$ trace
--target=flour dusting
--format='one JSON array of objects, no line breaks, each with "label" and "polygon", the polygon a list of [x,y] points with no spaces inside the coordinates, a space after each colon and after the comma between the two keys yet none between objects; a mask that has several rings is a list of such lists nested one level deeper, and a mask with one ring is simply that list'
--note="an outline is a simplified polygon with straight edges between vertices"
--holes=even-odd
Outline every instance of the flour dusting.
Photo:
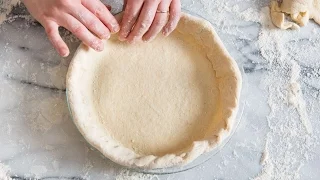
[{"label": "flour dusting", "polygon": [[268,66],[268,71],[261,83],[265,88],[269,90],[269,94],[268,103],[271,111],[267,118],[267,120],[270,130],[267,135],[266,140],[266,147],[263,153],[262,162],[263,168],[260,174],[254,178],[257,180],[274,179],[300,179],[300,175],[299,171],[303,165],[308,161],[307,157],[312,157],[312,150],[319,142],[317,136],[312,134],[312,126],[309,120],[305,99],[301,89],[300,78],[301,70],[297,60],[292,54],[299,49],[291,48],[288,42],[292,42],[298,35],[299,31],[282,31],[275,28],[272,24],[269,15],[269,8],[267,7],[262,9],[260,17],[262,25],[258,39],[258,43],[260,48],[261,54]]},{"label": "flour dusting", "polygon": [[[238,30],[229,22],[225,20],[228,13],[243,21],[258,23],[261,25],[259,34],[254,46],[258,46],[258,53],[263,57],[255,64],[260,65],[267,70],[260,82],[263,88],[269,91],[268,104],[270,108],[270,112],[267,118],[267,123],[270,129],[265,139],[265,148],[261,155],[260,164],[263,166],[261,172],[252,179],[261,180],[277,179],[281,180],[290,179],[301,179],[300,170],[308,161],[312,160],[315,155],[314,151],[315,147],[319,145],[319,137],[314,133],[313,125],[309,118],[309,114],[312,104],[307,104],[306,95],[302,88],[302,83],[307,82],[315,86],[313,96],[315,99],[320,97],[318,89],[319,68],[310,68],[303,64],[315,58],[313,53],[307,52],[319,52],[320,46],[320,38],[312,39],[304,38],[302,34],[298,31],[283,31],[274,27],[270,18],[269,7],[262,8],[252,7],[245,9],[241,9],[238,4],[233,4],[228,1],[211,1],[202,3],[206,13],[211,17],[210,22],[219,27],[219,30],[229,35],[234,35],[234,32]],[[317,34],[318,30],[313,28],[312,33]],[[320,67],[319,61],[314,67]],[[244,39],[252,41],[251,39],[244,36]],[[312,44],[310,46],[300,44]],[[243,36],[246,33],[242,32]],[[240,1],[244,3],[247,1]],[[234,27],[234,29],[229,28]]]},{"label": "flour dusting", "polygon": [[9,167],[5,165],[0,162],[0,180],[12,180],[12,179],[9,174],[10,173],[10,169]]},{"label": "flour dusting", "polygon": [[[306,101],[306,95],[302,88],[302,83],[309,81],[313,78],[315,82],[319,76],[319,69],[306,67],[304,63],[315,58],[313,54],[307,52],[319,52],[320,46],[320,39],[313,40],[305,39],[299,31],[283,31],[274,27],[270,18],[269,7],[265,7],[261,9],[257,7],[252,7],[245,9],[241,9],[238,3],[233,3],[230,1],[206,1],[200,0],[203,6],[206,17],[210,17],[209,21],[218,26],[220,31],[231,36],[240,36],[235,31],[241,32],[240,37],[248,41],[258,48],[258,52],[261,58],[256,64],[266,69],[262,79],[260,81],[262,88],[269,91],[268,104],[270,108],[270,112],[267,118],[267,123],[269,127],[269,131],[265,139],[265,148],[261,155],[260,164],[263,166],[261,172],[252,179],[261,180],[277,179],[281,180],[290,179],[301,179],[300,169],[310,160],[315,156],[314,151],[315,147],[319,145],[319,140],[312,127],[314,122],[310,121],[309,114],[312,104],[307,104],[311,100]],[[232,17],[236,16],[240,20],[260,24],[259,33],[257,39],[248,38],[245,33],[237,29],[238,27],[230,23],[226,18],[230,13]],[[301,46],[302,41],[311,45],[307,47]],[[314,97],[319,98],[319,91],[315,90]],[[312,83],[318,88],[320,83]],[[259,0],[252,4],[259,5]],[[320,63],[317,63],[315,67],[320,67]],[[241,3],[246,3],[246,0],[242,0]],[[316,34],[318,30],[311,31]],[[301,75],[308,75],[302,77]]]},{"label": "flour dusting", "polygon": [[308,117],[308,115],[306,107],[306,103],[303,97],[302,91],[301,90],[301,86],[299,82],[300,73],[301,71],[300,66],[296,63],[298,62],[293,61],[292,64],[292,69],[289,87],[288,98],[289,103],[296,108],[297,111],[300,117],[300,119],[305,127],[308,133],[312,133],[312,126]]},{"label": "flour dusting", "polygon": [[63,99],[55,97],[45,99],[41,99],[41,101],[37,100],[30,102],[32,107],[35,107],[29,110],[31,111],[27,113],[27,119],[30,119],[30,125],[32,129],[36,131],[38,130],[42,132],[46,132],[51,129],[54,125],[58,125],[62,123],[64,120],[68,119],[69,114],[67,106],[65,99]]},{"label": "flour dusting", "polygon": [[260,14],[258,10],[251,8],[249,8],[241,12],[238,11],[238,9],[233,9],[235,13],[237,13],[240,18],[245,21],[254,22],[259,22],[260,20]]},{"label": "flour dusting", "polygon": [[34,175],[36,176],[34,177],[41,177],[41,175],[45,174],[47,172],[47,168],[45,166],[39,165],[35,165],[30,168],[30,173]]},{"label": "flour dusting", "polygon": [[13,7],[19,3],[20,3],[20,0],[4,0],[0,1],[0,24],[4,23],[3,22],[7,20],[7,16],[11,11]]},{"label": "flour dusting", "polygon": [[115,179],[118,180],[159,180],[159,177],[155,175],[146,174],[134,172],[126,170],[121,171],[118,175],[117,175]]}]

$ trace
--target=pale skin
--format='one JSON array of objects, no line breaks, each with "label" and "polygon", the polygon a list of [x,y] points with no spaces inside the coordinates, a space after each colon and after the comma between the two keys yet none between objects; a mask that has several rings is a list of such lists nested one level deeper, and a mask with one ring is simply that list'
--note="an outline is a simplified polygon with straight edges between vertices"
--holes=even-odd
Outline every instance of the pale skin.
[{"label": "pale skin", "polygon": [[22,0],[25,5],[33,17],[44,27],[48,37],[54,47],[60,55],[64,57],[68,56],[70,52],[68,47],[59,34],[58,27],[63,26],[76,36],[84,43],[97,51],[102,51],[104,47],[103,44],[102,39],[109,39],[111,34],[119,32],[119,40],[131,43],[142,41],[146,42],[152,40],[160,33],[167,37],[176,27],[180,18],[181,10],[180,0],[125,0],[125,6],[123,18],[120,24],[110,12],[108,8],[99,0]]}]

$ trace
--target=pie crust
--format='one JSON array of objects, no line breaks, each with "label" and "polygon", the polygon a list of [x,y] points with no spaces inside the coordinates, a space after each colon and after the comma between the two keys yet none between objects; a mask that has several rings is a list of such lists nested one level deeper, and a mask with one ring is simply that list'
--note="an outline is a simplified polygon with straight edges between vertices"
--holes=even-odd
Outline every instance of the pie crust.
[{"label": "pie crust", "polygon": [[117,40],[117,35],[113,35],[110,40],[104,41],[105,47],[103,52],[97,52],[83,44],[80,45],[69,67],[67,78],[67,92],[70,109],[74,122],[86,140],[106,157],[119,164],[131,167],[152,168],[161,168],[185,165],[204,153],[213,150],[230,134],[238,108],[242,80],[237,64],[230,56],[210,23],[202,19],[187,14],[183,14],[176,30],[168,37],[159,36],[152,42],[131,45]]}]

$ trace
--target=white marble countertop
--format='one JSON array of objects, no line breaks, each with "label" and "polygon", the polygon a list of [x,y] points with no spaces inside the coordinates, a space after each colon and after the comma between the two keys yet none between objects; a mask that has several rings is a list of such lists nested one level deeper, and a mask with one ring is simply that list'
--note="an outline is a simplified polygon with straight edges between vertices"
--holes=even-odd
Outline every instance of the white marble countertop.
[{"label": "white marble countertop", "polygon": [[[51,46],[42,27],[37,23],[31,23],[22,16],[26,13],[21,6],[15,8],[9,16],[10,22],[3,23],[0,28],[0,173],[9,169],[8,174],[12,179],[74,179],[79,180],[86,179],[166,179],[170,180],[187,179],[255,179],[320,179],[320,150],[319,141],[320,117],[319,113],[320,105],[320,27],[312,22],[298,32],[276,30],[264,19],[268,17],[265,7],[269,0],[182,0],[183,9],[198,14],[211,22],[232,56],[244,70],[246,91],[243,97],[244,111],[240,125],[228,144],[217,154],[204,164],[185,172],[168,175],[149,176],[130,172],[108,160],[102,158],[99,152],[92,150],[78,131],[70,118],[66,103],[65,92],[65,77],[69,62],[79,42],[67,33],[63,33],[73,53],[67,58],[60,58]],[[120,11],[120,4],[114,0],[110,3],[115,7],[114,12]]]}]

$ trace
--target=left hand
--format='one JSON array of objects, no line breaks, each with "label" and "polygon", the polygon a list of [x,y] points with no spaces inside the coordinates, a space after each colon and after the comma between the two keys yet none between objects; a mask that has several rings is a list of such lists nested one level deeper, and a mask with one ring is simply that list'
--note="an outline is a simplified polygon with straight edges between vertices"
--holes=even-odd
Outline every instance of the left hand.
[{"label": "left hand", "polygon": [[126,4],[123,18],[121,24],[121,29],[119,35],[119,40],[123,41],[127,41],[131,43],[142,40],[146,42],[152,40],[156,37],[158,33],[162,32],[163,35],[168,36],[176,27],[179,21],[181,13],[181,5],[180,0],[126,0],[125,3]]}]

